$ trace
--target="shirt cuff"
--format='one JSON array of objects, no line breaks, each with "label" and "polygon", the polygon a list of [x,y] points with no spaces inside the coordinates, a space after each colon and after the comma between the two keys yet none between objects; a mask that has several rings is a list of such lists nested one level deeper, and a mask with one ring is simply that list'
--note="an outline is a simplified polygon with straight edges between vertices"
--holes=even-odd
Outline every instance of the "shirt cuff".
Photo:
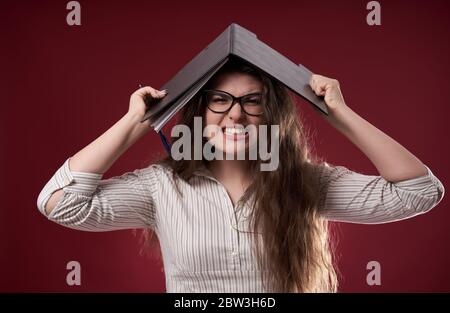
[{"label": "shirt cuff", "polygon": [[53,176],[44,187],[38,197],[37,204],[39,211],[47,217],[47,214],[44,209],[46,204],[53,193],[58,190],[62,189],[67,192],[75,193],[79,194],[92,195],[95,191],[103,175],[104,174],[92,173],[88,173],[75,171],[71,171],[69,167],[69,162],[70,158],[68,158],[61,167],[57,170]]},{"label": "shirt cuff", "polygon": [[394,183],[395,186],[399,187],[404,190],[409,191],[422,191],[426,193],[435,194],[435,196],[437,192],[437,203],[441,201],[445,193],[445,189],[443,185],[437,177],[433,174],[431,170],[428,166],[424,165],[428,171],[426,175],[410,179]]}]

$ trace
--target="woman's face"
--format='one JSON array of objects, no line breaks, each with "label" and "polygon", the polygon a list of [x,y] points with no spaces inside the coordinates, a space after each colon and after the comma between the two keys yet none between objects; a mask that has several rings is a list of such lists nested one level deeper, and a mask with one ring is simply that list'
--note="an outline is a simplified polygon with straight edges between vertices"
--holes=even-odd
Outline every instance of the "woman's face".
[{"label": "woman's face", "polygon": [[[263,116],[257,116],[249,115],[244,112],[236,100],[231,109],[225,113],[215,113],[206,107],[205,116],[205,126],[212,126],[217,125],[222,131],[218,135],[210,133],[208,137],[209,142],[215,146],[215,148],[226,153],[234,154],[245,149],[246,150],[256,142],[258,132],[254,132],[263,120]],[[251,75],[240,73],[226,73],[217,77],[210,89],[224,91],[236,97],[240,97],[246,95],[256,93],[262,93],[262,83],[257,79]],[[252,130],[251,132],[240,133],[239,128],[246,128]]]}]

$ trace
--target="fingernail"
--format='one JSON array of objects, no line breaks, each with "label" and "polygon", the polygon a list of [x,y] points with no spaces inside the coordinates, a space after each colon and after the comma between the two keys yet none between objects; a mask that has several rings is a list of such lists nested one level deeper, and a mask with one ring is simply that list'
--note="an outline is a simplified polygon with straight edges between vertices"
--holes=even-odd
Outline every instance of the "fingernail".
[{"label": "fingernail", "polygon": [[167,90],[165,89],[159,92],[163,93],[167,93]]}]

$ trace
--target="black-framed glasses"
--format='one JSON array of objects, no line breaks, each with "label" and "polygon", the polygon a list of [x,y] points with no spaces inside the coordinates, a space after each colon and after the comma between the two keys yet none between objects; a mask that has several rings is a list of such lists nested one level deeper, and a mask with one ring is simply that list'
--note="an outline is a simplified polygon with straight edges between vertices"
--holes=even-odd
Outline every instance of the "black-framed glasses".
[{"label": "black-framed glasses", "polygon": [[262,94],[258,92],[247,94],[240,97],[236,97],[224,91],[218,90],[212,90],[208,89],[203,91],[204,98],[206,102],[208,109],[215,113],[226,113],[230,111],[233,106],[236,102],[240,105],[242,110],[247,114],[251,116],[259,116],[264,113],[262,103]]}]

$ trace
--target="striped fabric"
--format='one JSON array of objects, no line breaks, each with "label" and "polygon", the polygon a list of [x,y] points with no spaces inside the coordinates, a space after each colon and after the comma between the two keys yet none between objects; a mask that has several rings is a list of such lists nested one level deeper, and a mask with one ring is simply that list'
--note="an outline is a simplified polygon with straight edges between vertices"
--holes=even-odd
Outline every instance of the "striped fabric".
[{"label": "striped fabric", "polygon": [[[258,268],[251,248],[252,236],[249,226],[249,209],[247,205],[234,207],[223,185],[215,179],[206,167],[199,168],[188,182],[179,179],[179,185],[183,195],[177,194],[170,170],[157,164],[103,180],[101,174],[85,173],[70,170],[68,158],[41,191],[37,200],[38,209],[50,220],[67,227],[85,231],[106,231],[137,228],[154,228],[160,242],[166,277],[166,288],[168,292],[264,292],[272,290],[262,287],[261,276],[263,269]],[[327,220],[367,224],[378,224],[406,219],[428,211],[437,205],[444,196],[444,187],[428,168],[428,175],[395,183],[388,182],[380,176],[363,175],[341,166],[332,166],[324,163],[316,167],[321,189],[321,209]],[[61,188],[65,191],[60,201],[49,215],[45,214],[44,207],[52,193]]]}]

